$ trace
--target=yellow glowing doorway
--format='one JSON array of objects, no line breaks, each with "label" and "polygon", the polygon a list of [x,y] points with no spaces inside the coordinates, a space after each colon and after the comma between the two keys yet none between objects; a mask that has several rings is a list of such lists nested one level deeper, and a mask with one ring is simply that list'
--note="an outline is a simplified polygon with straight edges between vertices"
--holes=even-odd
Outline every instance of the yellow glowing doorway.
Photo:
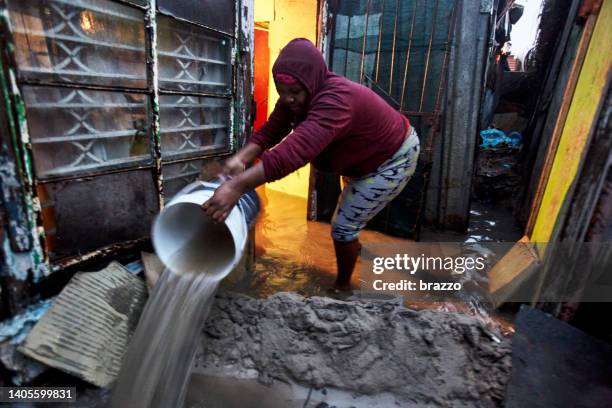
[{"label": "yellow glowing doorway", "polygon": [[[301,37],[316,42],[317,14],[317,0],[254,0],[255,22],[268,22],[270,65],[274,62],[283,46],[287,44],[291,39]],[[267,189],[306,199],[308,195],[310,166],[308,165],[278,181],[266,185]],[[270,71],[269,84],[268,113],[272,112],[278,97]]]}]

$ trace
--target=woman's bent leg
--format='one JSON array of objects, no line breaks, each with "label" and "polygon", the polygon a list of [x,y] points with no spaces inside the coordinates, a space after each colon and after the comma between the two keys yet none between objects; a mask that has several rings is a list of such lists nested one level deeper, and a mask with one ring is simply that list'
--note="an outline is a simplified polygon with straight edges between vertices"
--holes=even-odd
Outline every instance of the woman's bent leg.
[{"label": "woman's bent leg", "polygon": [[350,284],[351,278],[360,250],[361,246],[357,238],[356,240],[345,242],[334,240],[334,247],[336,256],[337,272],[337,276],[335,284],[335,289],[345,291],[350,289]]},{"label": "woman's bent leg", "polygon": [[400,193],[410,179],[415,170],[419,152],[419,142],[414,130],[393,157],[381,165],[375,172],[360,178],[348,180],[340,196],[332,221],[332,236],[334,243],[338,272],[336,283],[336,289],[346,290],[350,288],[350,281],[361,247],[358,240],[359,233],[372,218]]}]

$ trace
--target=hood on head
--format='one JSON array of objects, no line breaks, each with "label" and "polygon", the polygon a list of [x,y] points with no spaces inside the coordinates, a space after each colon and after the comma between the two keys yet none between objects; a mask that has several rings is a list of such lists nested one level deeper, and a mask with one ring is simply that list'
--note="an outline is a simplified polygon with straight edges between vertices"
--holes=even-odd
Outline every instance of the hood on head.
[{"label": "hood on head", "polygon": [[298,38],[289,42],[281,51],[273,66],[272,71],[274,76],[278,73],[290,74],[300,81],[306,88],[311,98],[318,93],[326,79],[328,74],[328,70],[323,57],[321,53],[312,42],[304,38]]}]

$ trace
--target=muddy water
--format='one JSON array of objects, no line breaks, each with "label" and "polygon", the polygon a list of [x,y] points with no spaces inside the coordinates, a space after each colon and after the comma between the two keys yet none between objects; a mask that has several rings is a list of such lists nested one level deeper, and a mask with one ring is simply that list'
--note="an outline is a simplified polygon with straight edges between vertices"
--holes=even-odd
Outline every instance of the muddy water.
[{"label": "muddy water", "polygon": [[189,378],[191,363],[196,352],[200,333],[210,309],[218,283],[205,274],[189,275],[177,275],[166,270],[159,279],[146,305],[123,361],[122,368],[113,391],[112,408],[178,408],[182,406]]},{"label": "muddy water", "polygon": [[[258,190],[262,203],[262,210],[256,224],[256,258],[254,279],[247,293],[256,297],[266,297],[281,291],[294,291],[306,296],[325,295],[327,290],[334,283],[336,270],[335,257],[329,224],[317,222],[307,221],[306,212],[307,204],[305,199],[276,192],[269,189],[262,189]],[[377,243],[405,243],[410,241],[393,237],[374,231],[364,230],[359,237],[362,244]],[[356,288],[360,286],[359,273],[361,263],[359,259],[351,284]]]},{"label": "muddy water", "polygon": [[[262,201],[262,211],[256,225],[256,259],[250,283],[240,291],[254,297],[265,298],[279,292],[291,291],[307,296],[327,296],[327,290],[334,282],[336,269],[334,253],[329,224],[309,221],[306,220],[307,200],[266,189],[259,189],[259,193]],[[477,204],[471,213],[470,226],[466,234],[431,231],[422,231],[422,241],[433,242],[517,241],[521,235],[512,224],[512,217]],[[464,296],[460,301],[433,302],[415,302],[405,298],[405,305],[417,309],[429,309],[452,312],[460,312],[478,316],[490,325],[498,326],[505,332],[512,332],[512,324],[505,318],[496,314],[477,293],[487,287],[487,277],[467,274],[462,279],[468,280],[470,285],[475,286],[477,290]],[[374,231],[363,230],[360,236],[362,245],[387,243],[397,245],[408,244],[409,240],[393,237]],[[358,260],[352,280],[353,287],[359,289],[360,283],[361,260]]]}]

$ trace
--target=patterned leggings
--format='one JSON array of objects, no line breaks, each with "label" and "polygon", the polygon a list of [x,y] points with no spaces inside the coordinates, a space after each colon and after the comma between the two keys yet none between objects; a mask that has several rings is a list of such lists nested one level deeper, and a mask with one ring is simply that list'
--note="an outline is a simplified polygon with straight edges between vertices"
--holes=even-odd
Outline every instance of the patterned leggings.
[{"label": "patterned leggings", "polygon": [[415,171],[420,148],[419,141],[416,131],[411,126],[411,132],[396,153],[389,159],[380,165],[376,171],[358,178],[344,178],[345,185],[340,196],[332,221],[332,236],[335,241],[348,242],[357,239],[360,232],[373,217],[379,212],[394,198],[399,194],[408,182]]}]

